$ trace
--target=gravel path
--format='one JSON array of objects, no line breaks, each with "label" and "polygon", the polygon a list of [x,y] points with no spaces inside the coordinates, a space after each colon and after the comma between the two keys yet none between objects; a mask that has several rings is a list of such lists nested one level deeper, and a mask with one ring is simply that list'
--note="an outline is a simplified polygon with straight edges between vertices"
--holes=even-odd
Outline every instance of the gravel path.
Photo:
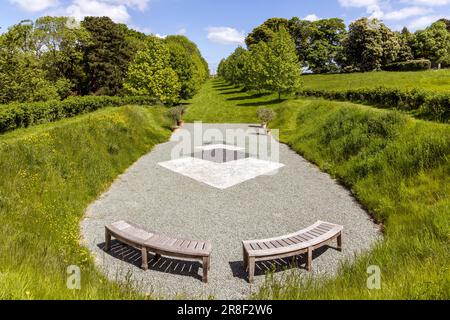
[{"label": "gravel path", "polygon": [[[171,160],[171,151],[177,142],[171,141],[155,147],[153,151],[144,156],[115,181],[109,190],[88,208],[85,219],[81,224],[82,234],[87,246],[93,253],[100,268],[110,277],[115,280],[131,279],[139,289],[168,298],[179,296],[189,298],[206,298],[210,296],[221,299],[238,299],[247,297],[264,282],[264,270],[271,267],[267,263],[258,265],[254,285],[248,284],[242,265],[241,240],[272,237],[297,231],[319,220],[342,224],[344,228],[344,249],[342,254],[330,247],[317,252],[313,261],[313,275],[334,274],[343,258],[352,258],[356,252],[368,249],[380,236],[378,228],[346,189],[285,145],[280,144],[280,162],[285,165],[274,175],[263,175],[225,189],[217,188],[197,181],[163,167],[159,163]],[[104,225],[122,219],[131,221],[166,234],[209,240],[213,243],[212,263],[208,285],[201,282],[201,268],[199,263],[163,258],[156,264],[151,261],[149,271],[140,270],[140,252],[115,242],[111,254],[102,251],[104,239]],[[221,130],[243,128],[253,130],[255,134],[259,130],[249,125],[204,125],[204,129],[213,128]],[[302,268],[284,271],[283,261],[277,261],[277,278],[288,272],[308,273]],[[190,124],[184,128],[192,131],[194,126]]]}]

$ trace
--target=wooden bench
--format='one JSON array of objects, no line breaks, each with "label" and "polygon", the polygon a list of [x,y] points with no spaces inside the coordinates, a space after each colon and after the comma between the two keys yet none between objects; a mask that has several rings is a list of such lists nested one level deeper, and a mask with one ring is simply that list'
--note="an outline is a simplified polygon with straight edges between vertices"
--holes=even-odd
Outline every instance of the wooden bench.
[{"label": "wooden bench", "polygon": [[287,235],[268,239],[243,241],[243,246],[244,266],[249,276],[249,282],[252,283],[254,278],[255,264],[258,261],[264,261],[284,258],[289,257],[294,257],[300,254],[307,253],[306,270],[311,271],[312,255],[313,250],[321,247],[331,240],[337,239],[337,249],[342,252],[342,236],[343,226],[321,221],[318,221],[313,225],[298,232]]},{"label": "wooden bench", "polygon": [[125,221],[119,221],[105,226],[105,251],[111,250],[111,238],[113,237],[120,241],[141,251],[142,255],[142,269],[148,270],[148,251],[155,253],[155,262],[162,256],[166,256],[192,260],[198,260],[202,263],[203,273],[202,281],[207,282],[208,271],[210,268],[210,256],[212,249],[211,244],[206,241],[202,241],[171,237],[152,231],[147,230],[135,224]]}]

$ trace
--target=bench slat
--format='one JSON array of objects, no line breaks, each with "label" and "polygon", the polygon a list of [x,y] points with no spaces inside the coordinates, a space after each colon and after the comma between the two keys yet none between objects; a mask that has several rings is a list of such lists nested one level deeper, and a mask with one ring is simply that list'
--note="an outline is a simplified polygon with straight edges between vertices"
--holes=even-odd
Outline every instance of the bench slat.
[{"label": "bench slat", "polygon": [[[342,226],[319,221],[313,225],[298,232],[284,236],[267,239],[244,241],[242,242],[249,255],[257,257],[283,254],[300,250],[317,245],[334,237],[343,230]],[[273,247],[269,248],[268,244],[272,245]]]}]

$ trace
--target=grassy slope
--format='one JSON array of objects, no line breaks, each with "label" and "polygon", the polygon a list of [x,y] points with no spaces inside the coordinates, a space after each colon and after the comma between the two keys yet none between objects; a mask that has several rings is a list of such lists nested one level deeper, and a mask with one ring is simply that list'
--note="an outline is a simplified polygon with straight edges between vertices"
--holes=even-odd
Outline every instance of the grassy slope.
[{"label": "grassy slope", "polygon": [[305,89],[324,89],[331,90],[346,89],[373,88],[383,86],[404,89],[411,89],[415,88],[435,92],[450,92],[450,69],[436,71],[436,70],[417,72],[381,72],[359,73],[345,74],[323,75],[309,75],[302,77],[303,82]]},{"label": "grassy slope", "polygon": [[[267,286],[255,297],[262,298],[296,299],[397,298],[450,298],[449,266],[450,262],[450,230],[448,213],[450,206],[450,127],[447,125],[415,120],[392,111],[380,110],[356,104],[321,100],[287,100],[281,103],[274,103],[272,96],[255,99],[217,80],[210,82],[198,96],[192,100],[188,110],[189,120],[203,120],[207,122],[257,122],[255,112],[258,106],[267,106],[276,109],[278,117],[271,127],[280,129],[282,141],[289,144],[292,148],[336,177],[353,190],[359,200],[385,227],[385,240],[372,251],[358,259],[356,263],[344,266],[338,278],[300,284],[301,277],[293,277],[280,284],[268,279]],[[368,291],[366,286],[367,276],[366,270],[369,265],[381,266],[383,290]]]},{"label": "grassy slope", "polygon": [[[56,123],[19,130],[0,136],[0,232],[2,236],[0,256],[0,299],[25,299],[29,298],[48,299],[111,299],[139,297],[125,284],[115,284],[108,281],[96,270],[88,251],[79,245],[79,222],[87,206],[122,172],[156,144],[164,141],[170,136],[160,108],[130,107],[106,109]],[[67,290],[66,285],[66,268],[70,265],[81,266],[81,290]]]}]

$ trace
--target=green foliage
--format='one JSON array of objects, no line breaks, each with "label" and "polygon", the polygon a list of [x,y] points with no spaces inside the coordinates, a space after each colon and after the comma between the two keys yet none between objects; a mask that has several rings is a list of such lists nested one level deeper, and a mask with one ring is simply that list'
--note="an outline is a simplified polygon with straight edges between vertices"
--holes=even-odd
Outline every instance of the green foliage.
[{"label": "green foliage", "polygon": [[92,112],[99,109],[112,106],[121,106],[130,104],[139,105],[150,105],[156,103],[155,99],[143,96],[134,97],[85,96],[87,97],[71,97],[62,101],[55,100],[43,102],[31,103],[14,103],[6,105],[0,105],[0,133],[43,123],[52,122],[82,114]]},{"label": "green foliage", "polygon": [[124,77],[125,77],[132,54],[132,48],[125,39],[125,35],[122,28],[115,23],[108,17],[87,17],[83,20],[82,25],[91,35],[91,40],[84,49],[84,60],[86,76],[86,80],[80,89],[83,94],[93,93],[99,95],[115,95],[121,92]]},{"label": "green foliage", "polygon": [[176,35],[178,36],[170,36],[166,37],[165,42],[169,50],[170,56],[170,67],[176,72],[181,85],[180,95],[181,99],[190,99],[198,92],[203,84],[209,76],[209,70],[206,62],[201,55],[196,45],[184,36]]},{"label": "green foliage", "polygon": [[381,66],[392,62],[396,60],[400,47],[397,36],[393,32],[377,19],[371,19],[363,18],[350,23],[349,30],[347,37],[343,41],[343,46],[342,55],[339,60],[342,65],[353,70],[366,71],[380,70]]},{"label": "green foliage", "polygon": [[[337,277],[314,278],[304,277],[296,273],[281,280],[269,276],[265,285],[253,298],[262,299],[449,299],[448,265],[450,258],[448,212],[450,188],[449,180],[450,132],[448,125],[414,120],[393,111],[379,110],[349,103],[329,102],[319,100],[311,102],[301,100],[285,102],[277,108],[280,115],[274,124],[284,130],[288,122],[290,131],[282,133],[282,140],[290,145],[293,149],[331,174],[351,189],[356,197],[379,223],[383,224],[384,238],[368,252],[357,257],[355,261],[343,263]],[[367,268],[371,265],[378,265],[382,271],[382,290],[368,290],[366,285],[367,279]]]},{"label": "green foliage", "polygon": [[418,31],[416,35],[417,47],[417,52],[416,54],[420,57],[431,60],[434,66],[441,64],[445,66],[450,66],[450,33],[447,29],[446,22],[439,21],[422,31]]},{"label": "green foliage", "polygon": [[167,116],[176,124],[178,124],[181,120],[182,122],[183,117],[186,112],[186,107],[179,105],[181,106],[171,107],[167,112]]},{"label": "green foliage", "polygon": [[430,70],[431,68],[431,61],[426,59],[422,59],[418,60],[411,60],[402,62],[398,62],[385,65],[382,69],[386,71],[417,71]]},{"label": "green foliage", "polygon": [[415,117],[442,122],[448,122],[450,119],[450,94],[434,94],[416,90],[404,90],[392,88],[380,87],[372,89],[363,89],[331,90],[319,90],[305,89],[300,92],[300,95],[320,97],[333,100],[344,100],[375,105],[379,107],[386,108],[396,109],[412,113]]},{"label": "green foliage", "polygon": [[219,65],[218,74],[226,80],[235,85],[243,85],[247,89],[260,91],[265,90],[278,93],[279,99],[281,98],[281,94],[294,92],[300,86],[300,64],[296,52],[294,43],[291,36],[285,29],[281,28],[280,31],[273,34],[269,43],[262,41],[251,46],[249,51],[240,47],[224,61]]},{"label": "green foliage", "polygon": [[170,67],[170,54],[168,49],[162,40],[155,37],[147,39],[147,49],[143,51],[138,52],[129,67],[128,74],[124,86],[132,95],[147,95],[155,97],[163,103],[171,105],[177,103],[180,99],[180,94],[181,86],[176,72]]},{"label": "green foliage", "polygon": [[[146,297],[136,293],[131,281],[119,284],[110,281],[96,267],[90,252],[80,244],[80,233],[79,224],[85,213],[87,206],[106,190],[116,177],[155,145],[167,140],[169,136],[162,110],[156,108],[124,107],[105,109],[86,115],[36,127],[19,130],[0,136],[0,231],[2,235],[0,255],[0,299],[142,299]],[[68,265],[78,265],[81,269],[81,290],[71,290],[66,287]]]},{"label": "green foliage", "polygon": [[275,118],[276,114],[272,109],[271,109],[262,108],[257,110],[257,116],[260,121],[264,124],[268,124]]}]

